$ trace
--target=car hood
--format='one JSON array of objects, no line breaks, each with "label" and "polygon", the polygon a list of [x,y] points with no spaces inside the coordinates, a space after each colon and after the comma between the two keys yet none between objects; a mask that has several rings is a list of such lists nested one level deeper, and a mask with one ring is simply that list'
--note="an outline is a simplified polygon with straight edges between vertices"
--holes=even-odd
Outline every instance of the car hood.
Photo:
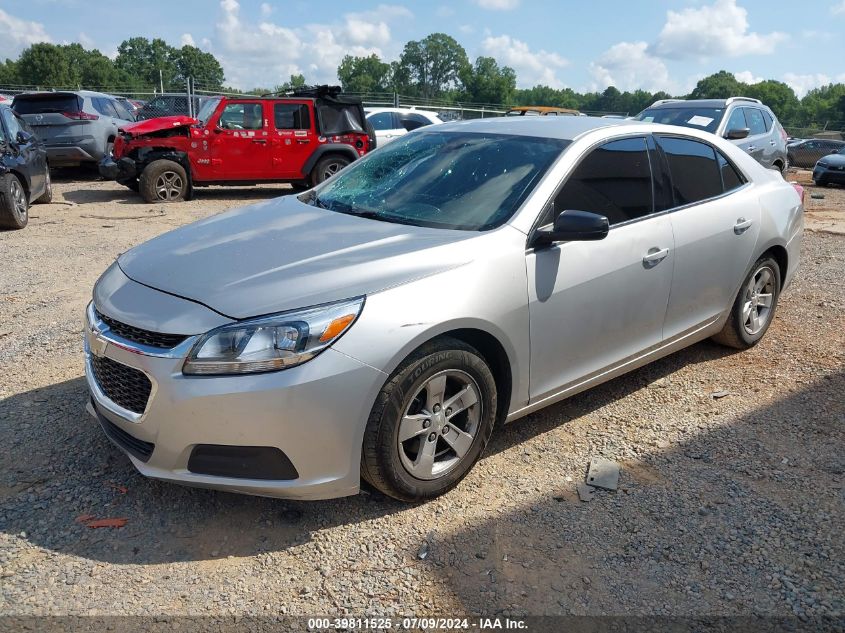
[{"label": "car hood", "polygon": [[819,162],[823,162],[831,166],[845,166],[845,155],[841,154],[831,154],[825,156],[821,158]]},{"label": "car hood", "polygon": [[189,127],[198,123],[198,119],[182,115],[168,116],[139,121],[121,126],[121,131],[132,136],[139,136],[177,127]]},{"label": "car hood", "polygon": [[372,293],[469,263],[472,249],[450,246],[483,235],[475,232],[435,229],[383,222],[337,213],[302,203],[294,196],[286,196],[211,217],[175,230],[135,247],[118,258],[118,264],[127,277],[141,284],[200,303],[227,317],[239,319],[295,309]]}]

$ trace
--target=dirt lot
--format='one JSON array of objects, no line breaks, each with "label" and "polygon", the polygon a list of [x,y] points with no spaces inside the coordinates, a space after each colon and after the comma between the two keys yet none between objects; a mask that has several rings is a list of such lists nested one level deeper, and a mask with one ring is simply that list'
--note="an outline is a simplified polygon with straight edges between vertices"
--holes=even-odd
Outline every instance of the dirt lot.
[{"label": "dirt lot", "polygon": [[[131,192],[111,183],[67,180],[56,182],[57,199],[73,203],[35,207],[27,230],[0,234],[0,571],[0,614],[394,614],[398,615],[513,614],[615,614],[844,616],[845,430],[845,189],[823,189],[824,200],[807,199],[808,227],[800,275],[783,298],[774,325],[761,345],[738,354],[705,342],[499,430],[481,463],[453,493],[433,502],[410,508],[371,493],[329,502],[295,503],[190,489],[143,479],[86,415],[80,336],[81,316],[94,281],[118,253],[143,240],[197,218],[277,194],[285,188],[205,189],[197,201],[168,207],[142,204]],[[590,457],[598,454],[622,463],[621,489],[584,504],[574,494]],[[76,520],[81,516],[127,519],[125,527],[92,529]],[[416,554],[426,541],[431,553],[422,561]]]}]

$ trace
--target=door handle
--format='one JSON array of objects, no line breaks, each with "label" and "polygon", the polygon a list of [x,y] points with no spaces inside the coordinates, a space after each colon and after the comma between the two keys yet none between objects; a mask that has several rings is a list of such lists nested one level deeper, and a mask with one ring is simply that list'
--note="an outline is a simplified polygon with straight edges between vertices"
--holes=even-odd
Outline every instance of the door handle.
[{"label": "door handle", "polygon": [[654,266],[660,262],[668,256],[669,252],[669,248],[661,249],[654,247],[643,257],[643,263],[649,267]]},{"label": "door handle", "polygon": [[748,152],[752,152],[756,150],[756,147],[754,146],[749,146],[746,148]]},{"label": "door handle", "polygon": [[742,218],[738,218],[734,226],[734,230],[735,234],[740,235],[746,231],[752,226],[753,222],[752,220],[747,220],[741,217]]},{"label": "door handle", "polygon": [[306,144],[310,143],[310,139],[297,139],[297,143],[300,144]]},{"label": "door handle", "polygon": [[266,144],[268,140],[264,139],[254,139],[253,138],[252,143],[259,144]]},{"label": "door handle", "polygon": [[770,141],[770,145],[774,147],[775,145],[776,147],[776,142],[774,141]]}]

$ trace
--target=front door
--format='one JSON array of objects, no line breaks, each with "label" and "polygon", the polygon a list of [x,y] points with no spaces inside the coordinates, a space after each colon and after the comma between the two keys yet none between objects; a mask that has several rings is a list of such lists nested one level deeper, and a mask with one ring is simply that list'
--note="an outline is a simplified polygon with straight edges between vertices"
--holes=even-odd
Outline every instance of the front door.
[{"label": "front door", "polygon": [[[45,150],[31,131],[26,129],[25,123],[9,108],[2,108],[2,116],[7,138],[6,148],[9,155],[5,158],[8,167],[12,163],[16,164],[17,168],[29,178],[30,196],[32,201],[38,198],[45,191],[47,170]],[[23,143],[19,142],[18,133],[22,131],[27,132],[33,137],[27,142]]]},{"label": "front door", "polygon": [[605,240],[560,243],[551,247],[529,250],[527,257],[531,346],[530,401],[537,402],[566,388],[574,386],[659,344],[671,285],[674,246],[670,219],[654,201],[649,153],[645,138],[634,137],[609,142],[595,149],[575,168],[555,198],[554,209],[544,221],[550,221],[553,213],[568,210],[590,211],[608,217],[611,229]]},{"label": "front door", "polygon": [[314,123],[311,102],[305,100],[301,102],[281,101],[272,103],[272,113],[273,129],[271,133],[271,156],[273,172],[276,178],[293,179],[307,178],[308,174],[303,174],[303,167],[318,145],[317,135],[314,130]]},{"label": "front door", "polygon": [[214,137],[211,142],[211,158],[215,179],[225,181],[253,181],[273,178],[268,115],[264,109],[266,104],[265,100],[239,100],[227,102],[221,111],[214,132]]}]

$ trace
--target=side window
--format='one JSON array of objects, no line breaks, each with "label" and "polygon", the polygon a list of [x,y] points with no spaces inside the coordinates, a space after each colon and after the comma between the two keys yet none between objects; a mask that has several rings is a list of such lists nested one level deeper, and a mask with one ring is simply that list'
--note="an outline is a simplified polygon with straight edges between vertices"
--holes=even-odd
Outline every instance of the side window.
[{"label": "side window", "polygon": [[10,109],[4,108],[2,110],[2,117],[9,135],[9,139],[13,141],[16,139],[18,132],[24,129],[19,123],[14,113]]},{"label": "side window", "polygon": [[748,125],[750,129],[750,136],[765,134],[767,130],[762,111],[756,108],[744,108]]},{"label": "side window", "polygon": [[375,130],[388,130],[395,129],[393,119],[393,114],[389,112],[382,112],[371,115],[368,119]]},{"label": "side window", "polygon": [[401,127],[404,127],[408,132],[431,124],[429,120],[420,114],[412,113],[400,115],[400,119]]},{"label": "side window", "polygon": [[767,132],[771,130],[773,123],[773,119],[771,115],[767,112],[766,111],[762,111],[762,115],[764,119]]},{"label": "side window", "polygon": [[133,118],[132,116],[120,101],[115,100],[111,102],[111,103],[115,110],[119,119],[131,121]]},{"label": "side window", "polygon": [[717,159],[722,178],[723,190],[724,192],[728,192],[743,185],[745,181],[736,169],[721,153],[717,151]]},{"label": "side window", "polygon": [[8,139],[7,138],[5,130],[3,125],[1,123],[0,126],[0,144],[4,145],[6,144]]},{"label": "side window", "polygon": [[645,138],[639,137],[612,141],[593,150],[575,169],[555,199],[555,211],[576,210],[588,211],[606,216],[612,225],[649,215],[653,210],[651,172]]},{"label": "side window", "polygon": [[675,206],[683,206],[723,194],[721,171],[716,159],[715,151],[710,145],[689,139],[670,137],[656,137],[666,156],[671,177]]},{"label": "side window", "polygon": [[92,98],[93,105],[95,110],[101,114],[105,116],[112,117],[117,117],[117,114],[113,108],[110,100],[105,98],[99,97]]},{"label": "side window", "polygon": [[310,116],[308,106],[304,104],[276,103],[274,106],[274,121],[276,130],[295,130],[310,129]]},{"label": "side window", "polygon": [[261,103],[229,103],[224,108],[219,121],[219,126],[225,129],[248,130],[257,130],[263,128],[263,116]]},{"label": "side window", "polygon": [[735,108],[731,114],[725,129],[726,132],[736,129],[743,129],[748,127],[745,115],[742,108]]}]

